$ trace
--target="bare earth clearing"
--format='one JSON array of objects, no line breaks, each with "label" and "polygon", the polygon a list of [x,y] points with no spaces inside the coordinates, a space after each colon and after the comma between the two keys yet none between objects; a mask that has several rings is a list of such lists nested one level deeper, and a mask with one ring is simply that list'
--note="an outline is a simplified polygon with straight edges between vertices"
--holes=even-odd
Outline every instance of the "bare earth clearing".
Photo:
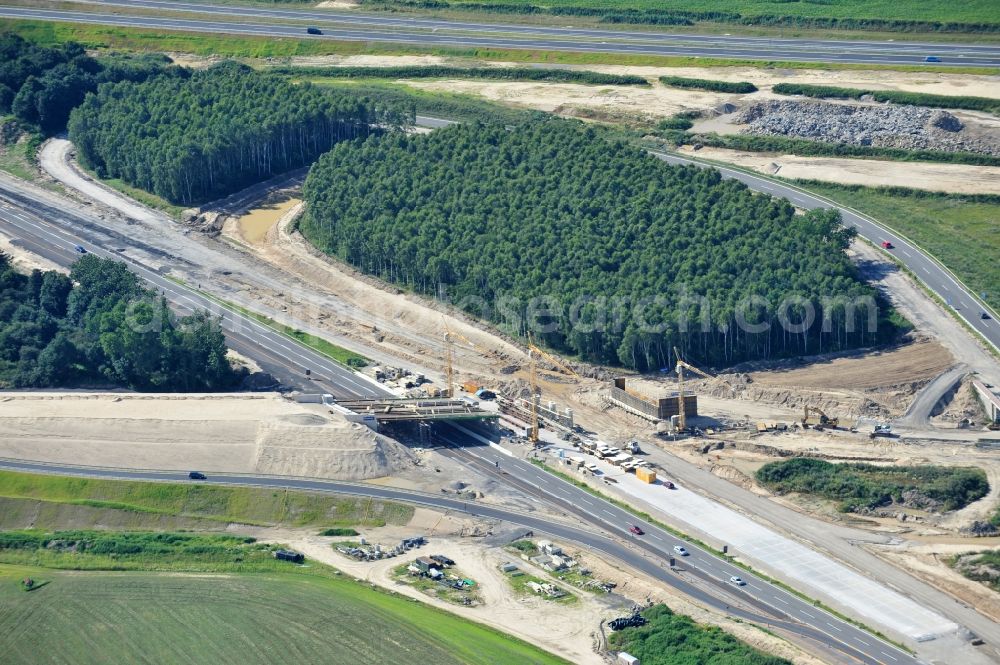
[{"label": "bare earth clearing", "polygon": [[60,463],[148,469],[222,471],[347,479],[379,477],[408,470],[417,460],[403,445],[313,405],[299,405],[272,393],[244,394],[186,395],[63,393],[7,393],[0,401],[0,456]]},{"label": "bare earth clearing", "polygon": [[900,186],[931,191],[971,194],[1000,194],[1000,167],[992,167],[951,164],[942,164],[785,155],[769,155],[705,146],[696,151],[686,146],[679,151],[697,157],[720,161],[751,169],[760,173],[801,180],[822,180],[831,182],[869,186]]},{"label": "bare earth clearing", "polygon": [[[559,605],[556,612],[551,602],[538,597],[517,595],[498,568],[503,562],[512,561],[528,573],[546,579],[546,573],[526,563],[503,547],[514,532],[507,530],[494,537],[467,538],[461,535],[477,527],[482,531],[491,531],[494,525],[418,508],[408,526],[367,529],[363,535],[371,543],[392,543],[403,537],[420,534],[429,536],[430,543],[406,558],[401,557],[373,562],[354,561],[334,550],[330,544],[340,540],[287,529],[253,529],[251,534],[263,539],[287,544],[308,556],[359,578],[512,634],[560,655],[574,663],[599,665],[605,662],[595,651],[600,620],[623,615],[632,603],[663,602],[676,612],[690,616],[700,623],[715,625],[758,648],[787,658],[799,665],[817,665],[821,662],[785,640],[701,608],[663,584],[628,572],[590,553],[577,551],[570,543],[560,543],[593,572],[593,578],[618,584],[613,595],[593,594],[568,585],[562,584],[579,598],[579,602]],[[455,560],[458,566],[475,581],[485,602],[481,607],[460,607],[398,583],[392,577],[392,569],[411,558],[431,553],[442,554]]]}]

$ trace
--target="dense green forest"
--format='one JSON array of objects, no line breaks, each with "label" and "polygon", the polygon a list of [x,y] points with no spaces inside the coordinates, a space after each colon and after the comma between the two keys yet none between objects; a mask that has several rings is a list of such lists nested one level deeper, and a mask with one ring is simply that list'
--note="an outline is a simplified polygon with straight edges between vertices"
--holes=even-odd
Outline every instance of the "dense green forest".
[{"label": "dense green forest", "polygon": [[522,67],[459,67],[432,65],[414,65],[383,67],[343,66],[321,67],[307,66],[289,67],[285,66],[269,68],[270,72],[294,76],[361,79],[371,78],[378,79],[451,78],[520,81],[539,81],[607,85],[628,85],[649,86],[648,80],[640,76],[565,69]]},{"label": "dense green forest", "polygon": [[184,70],[169,66],[170,60],[163,55],[124,56],[118,55],[96,59],[86,55],[82,46],[72,42],[54,47],[37,46],[12,33],[2,33],[0,37],[0,115],[11,114],[30,127],[49,134],[65,130],[70,111],[82,102],[87,93],[95,91],[100,83],[120,81],[141,81],[164,73],[174,76],[182,76]]},{"label": "dense green forest", "polygon": [[110,384],[146,391],[212,391],[232,388],[237,378],[227,359],[225,341],[218,323],[204,314],[175,320],[162,297],[148,289],[123,264],[87,255],[74,264],[69,277],[54,271],[22,274],[14,270],[8,257],[0,253],[0,387],[59,387],[92,383]]},{"label": "dense green forest", "polygon": [[669,166],[625,142],[605,140],[601,130],[554,118],[536,118],[518,125],[463,124],[420,136],[393,134],[340,144],[314,164],[303,189],[308,211],[299,228],[316,246],[363,270],[424,293],[442,296],[516,334],[531,332],[552,347],[598,362],[617,362],[641,370],[670,366],[674,344],[702,363],[722,364],[748,359],[821,352],[882,342],[899,332],[876,303],[874,290],[861,283],[844,252],[854,233],[840,225],[836,212],[816,211],[797,216],[789,202],[758,194],[710,169]]},{"label": "dense green forest", "polygon": [[980,469],[968,467],[914,466],[879,466],[868,464],[836,464],[813,458],[796,458],[765,465],[758,470],[756,476],[762,485],[778,493],[794,492],[812,494],[840,502],[840,508],[844,513],[890,505],[893,501],[920,504],[923,499],[929,499],[932,503],[939,502],[944,510],[957,510],[986,495],[990,488],[985,473]]},{"label": "dense green forest", "polygon": [[701,626],[687,616],[675,614],[666,605],[656,605],[642,612],[643,617],[649,622],[645,625],[612,632],[609,636],[609,647],[613,650],[626,652],[638,658],[643,665],[791,665],[788,660],[766,654],[742,642],[715,626]]},{"label": "dense green forest", "polygon": [[276,75],[259,73],[235,62],[225,62],[185,78],[159,77],[142,83],[124,82],[103,85],[70,114],[69,132],[83,162],[103,177],[117,178],[178,204],[189,204],[225,195],[277,174],[308,164],[340,140],[369,135],[373,126],[399,126],[412,120],[392,107],[383,108],[349,93],[336,94],[307,83],[296,86]]},{"label": "dense green forest", "polygon": [[667,86],[691,89],[695,89],[728,93],[732,93],[745,94],[755,92],[759,89],[755,85],[749,82],[732,82],[709,79],[691,78],[675,76],[659,76],[660,82]]},{"label": "dense green forest", "polygon": [[800,95],[817,98],[858,99],[869,95],[874,101],[942,108],[977,110],[995,114],[1000,113],[1000,100],[984,97],[941,95],[893,90],[874,90],[794,83],[779,83],[773,87],[773,93],[785,95]]}]

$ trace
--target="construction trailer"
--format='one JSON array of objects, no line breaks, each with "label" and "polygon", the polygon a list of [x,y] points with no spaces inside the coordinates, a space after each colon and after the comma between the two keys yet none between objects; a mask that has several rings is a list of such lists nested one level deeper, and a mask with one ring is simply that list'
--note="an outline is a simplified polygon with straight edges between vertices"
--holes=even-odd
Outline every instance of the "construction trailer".
[{"label": "construction trailer", "polygon": [[656,481],[656,474],[653,470],[642,467],[638,467],[635,469],[636,477],[641,481],[650,484],[654,484]]},{"label": "construction trailer", "polygon": [[[679,416],[679,394],[675,392],[666,396],[657,398],[650,397],[628,386],[624,377],[616,378],[608,398],[612,403],[629,412],[654,422],[670,420],[672,416]],[[696,394],[685,391],[684,400],[686,415],[690,417],[698,415]]]}]

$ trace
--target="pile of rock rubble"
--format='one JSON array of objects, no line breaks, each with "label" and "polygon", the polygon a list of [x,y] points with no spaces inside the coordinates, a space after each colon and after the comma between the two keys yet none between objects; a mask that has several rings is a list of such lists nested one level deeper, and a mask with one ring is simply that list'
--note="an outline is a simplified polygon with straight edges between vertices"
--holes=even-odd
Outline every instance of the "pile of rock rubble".
[{"label": "pile of rock rubble", "polygon": [[743,110],[733,119],[737,123],[747,125],[741,132],[748,134],[795,137],[850,145],[969,152],[1000,156],[1000,136],[973,136],[957,117],[946,111],[913,106],[884,104],[878,105],[852,105],[810,101],[793,101],[773,100],[750,105]]}]

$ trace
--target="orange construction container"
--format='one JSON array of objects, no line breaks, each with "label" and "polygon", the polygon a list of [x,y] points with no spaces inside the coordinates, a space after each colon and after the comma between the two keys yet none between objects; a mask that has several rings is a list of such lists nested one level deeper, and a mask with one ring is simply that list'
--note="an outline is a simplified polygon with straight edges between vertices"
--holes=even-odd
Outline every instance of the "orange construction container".
[{"label": "orange construction container", "polygon": [[635,471],[637,478],[645,483],[652,484],[656,482],[656,472],[650,469],[642,467],[637,467]]},{"label": "orange construction container", "polygon": [[466,382],[462,384],[463,390],[469,393],[475,394],[480,388],[480,386],[472,382]]}]

